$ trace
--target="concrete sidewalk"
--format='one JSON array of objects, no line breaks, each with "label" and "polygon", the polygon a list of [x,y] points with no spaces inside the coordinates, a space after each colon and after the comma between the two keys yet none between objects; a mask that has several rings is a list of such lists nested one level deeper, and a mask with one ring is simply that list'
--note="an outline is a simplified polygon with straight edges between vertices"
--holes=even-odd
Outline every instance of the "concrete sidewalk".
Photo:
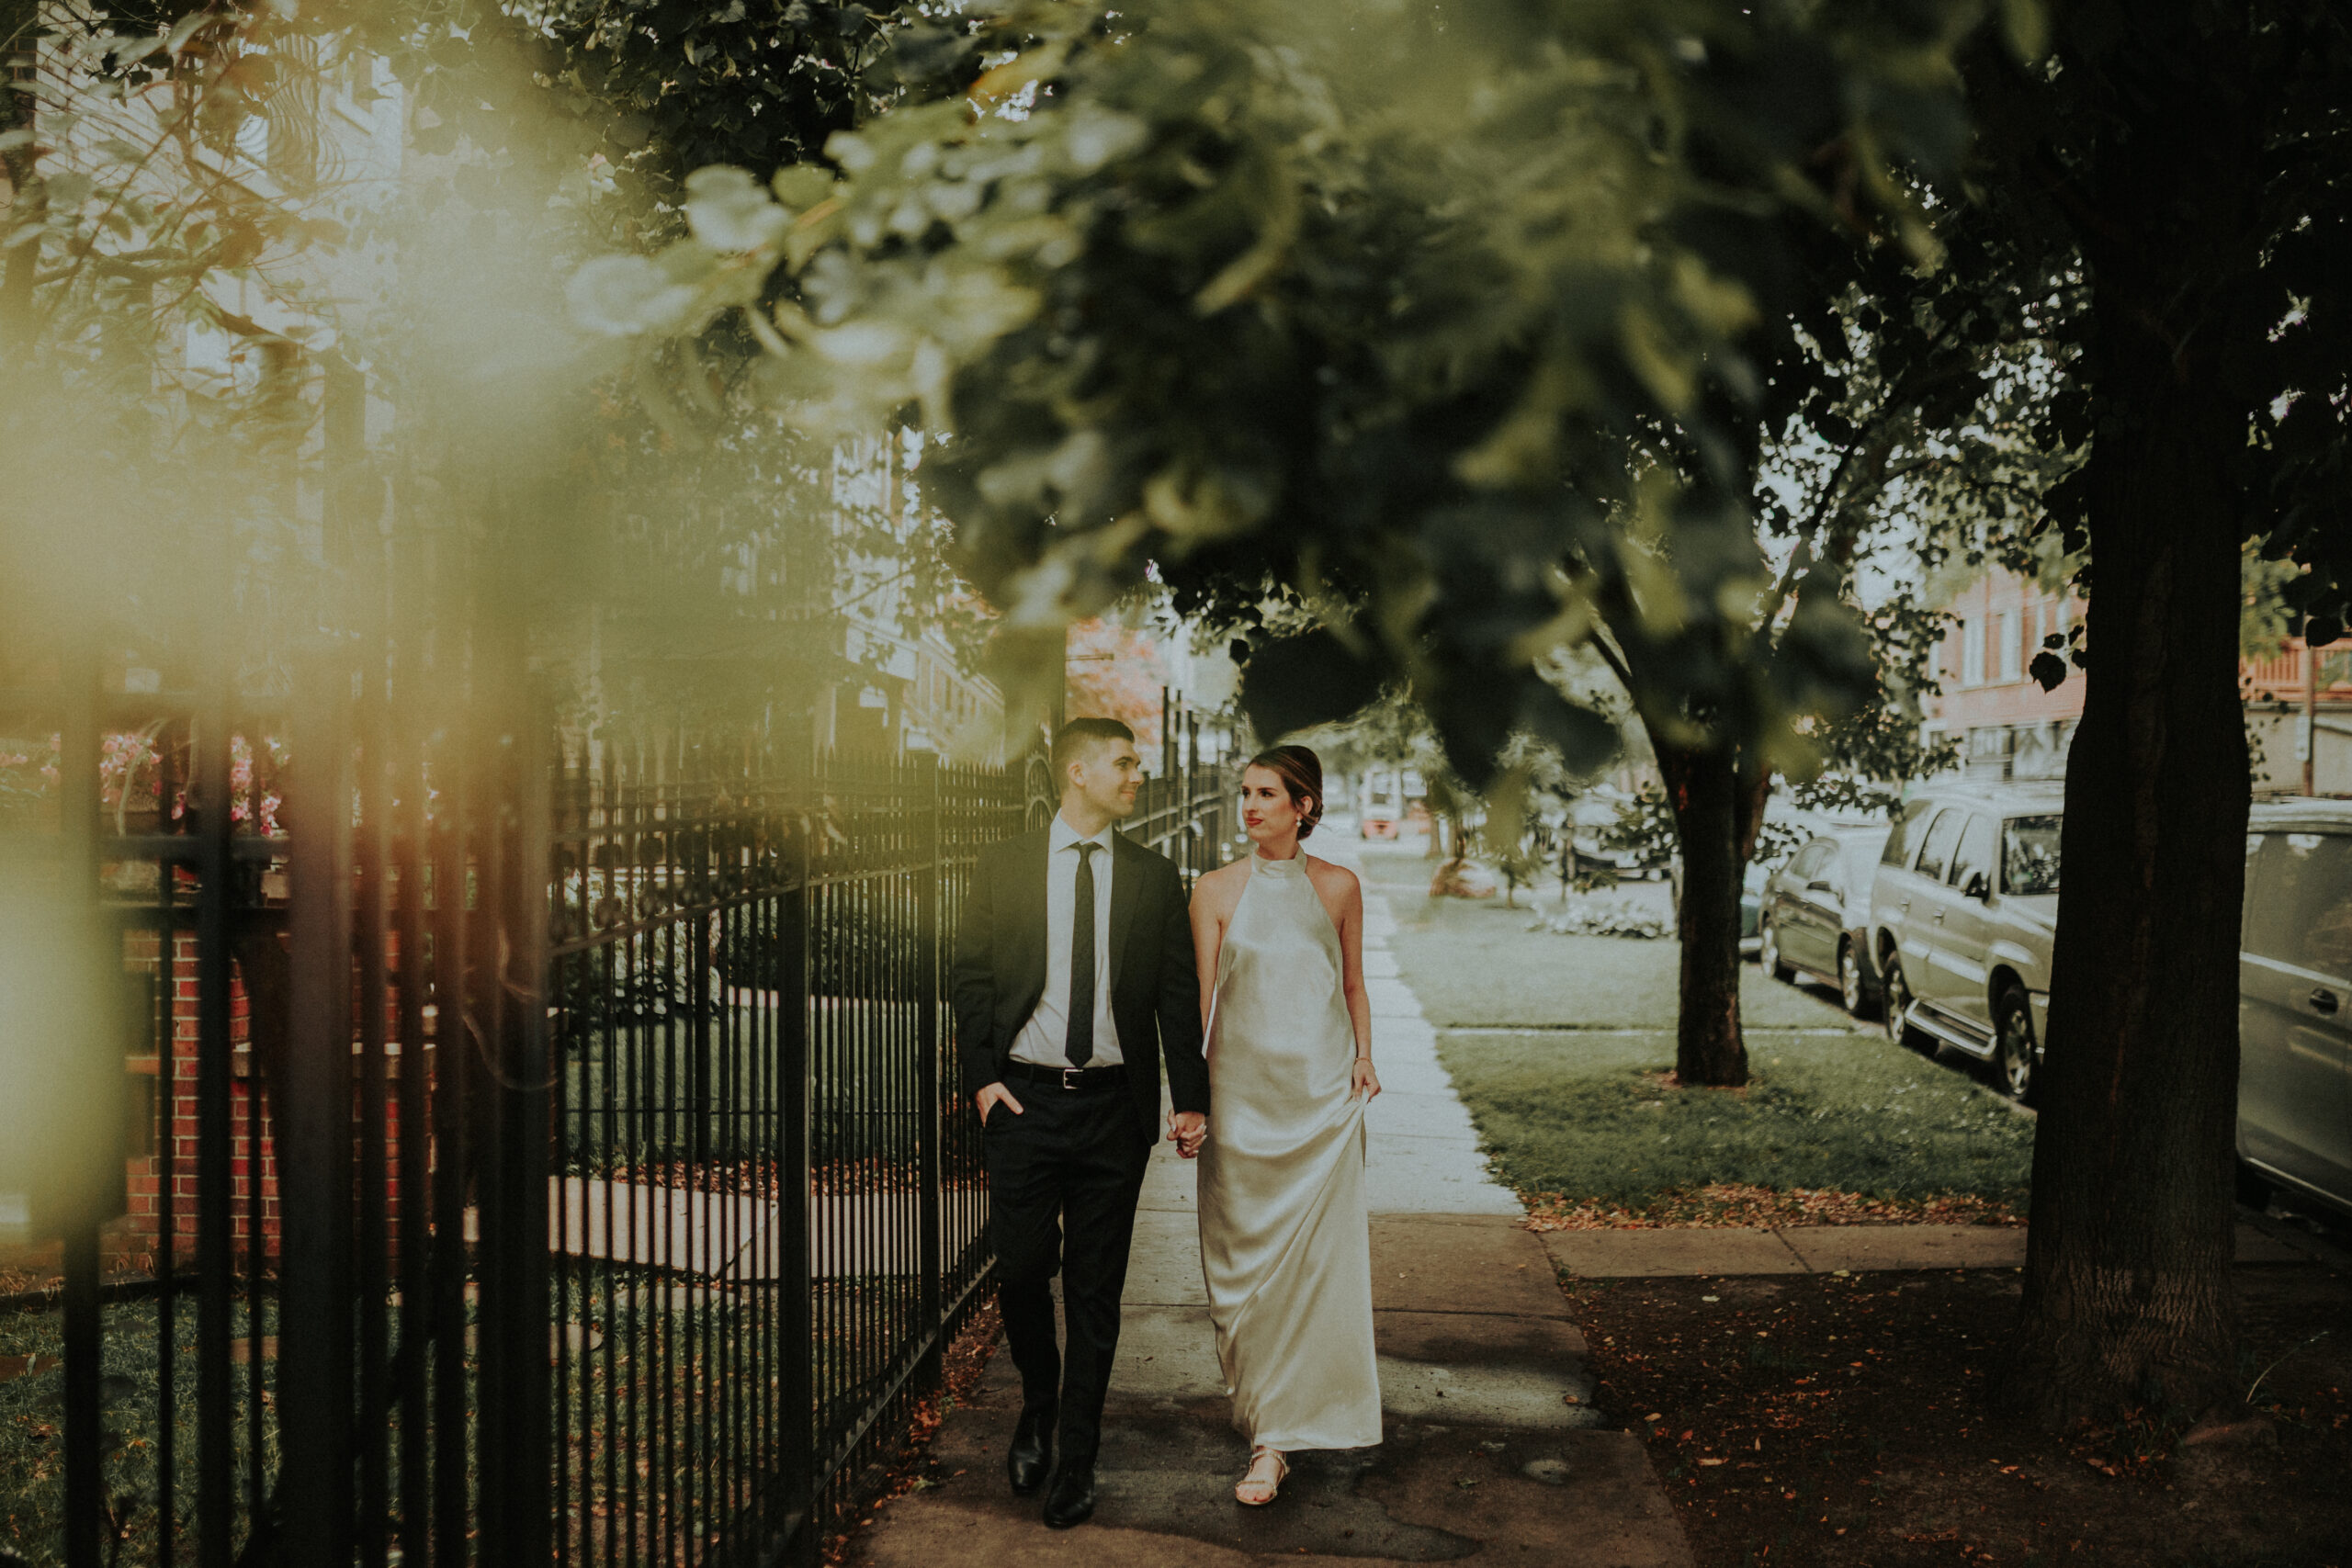
[{"label": "concrete sidewalk", "polygon": [[[1584,1369],[1585,1346],[1557,1287],[1555,1267],[1510,1194],[1488,1180],[1469,1119],[1437,1059],[1435,1033],[1395,969],[1385,902],[1368,895],[1366,965],[1384,1092],[1369,1117],[1374,1292],[1386,1441],[1378,1450],[1300,1455],[1275,1506],[1245,1510],[1230,1497],[1248,1450],[1231,1427],[1203,1291],[1195,1217],[1195,1169],[1161,1145],[1146,1181],[1128,1280],[1122,1338],[1098,1470],[1102,1506],[1092,1523],[1066,1533],[1045,1529],[1038,1499],[1011,1495],[1001,1461],[1020,1401],[1017,1376],[1001,1345],[974,1396],[944,1422],[933,1450],[942,1483],[888,1504],[861,1544],[863,1560],[888,1568],[1050,1564],[1224,1564],[1263,1559],[1421,1563],[1481,1554],[1516,1564],[1571,1561],[1595,1568],[1687,1568],[1692,1557],[1636,1437],[1601,1428]],[[1316,844],[1337,861],[1352,846]]]},{"label": "concrete sidewalk", "polygon": [[[1541,1237],[1549,1258],[1562,1273],[1590,1278],[1645,1278],[2021,1268],[2026,1260],[2027,1231],[2021,1227],[1921,1224],[1555,1231]],[[2237,1261],[2243,1265],[2310,1262],[2308,1254],[2249,1224],[2237,1227]]]}]

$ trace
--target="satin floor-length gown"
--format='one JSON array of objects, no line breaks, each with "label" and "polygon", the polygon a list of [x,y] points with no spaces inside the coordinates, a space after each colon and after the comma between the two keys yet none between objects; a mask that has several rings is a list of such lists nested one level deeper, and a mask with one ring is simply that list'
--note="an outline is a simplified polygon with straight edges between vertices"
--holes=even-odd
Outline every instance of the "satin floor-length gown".
[{"label": "satin floor-length gown", "polygon": [[1354,1035],[1345,1003],[1340,936],[1306,874],[1305,856],[1272,862],[1252,853],[1250,876],[1222,941],[1210,1021],[1211,1122],[1199,1169],[1199,1221],[1204,1269],[1220,1361],[1237,1427],[1254,1445],[1286,1450],[1366,1448],[1382,1441],[1381,1411],[1374,1337],[1365,1178],[1365,1100],[1350,1095]]}]

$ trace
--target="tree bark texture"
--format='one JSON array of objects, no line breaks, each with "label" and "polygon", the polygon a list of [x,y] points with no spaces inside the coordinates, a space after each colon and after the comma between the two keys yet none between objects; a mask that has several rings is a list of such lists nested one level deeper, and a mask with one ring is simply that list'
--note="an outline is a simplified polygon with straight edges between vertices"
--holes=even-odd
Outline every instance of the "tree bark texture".
[{"label": "tree bark texture", "polygon": [[1677,928],[1680,946],[1676,1077],[1683,1087],[1740,1087],[1749,1081],[1739,1002],[1740,898],[1746,843],[1752,843],[1753,827],[1743,822],[1738,772],[1731,756],[1717,750],[1697,750],[1653,742],[1677,828],[1684,867]]},{"label": "tree bark texture", "polygon": [[2237,277],[2215,247],[2249,230],[2256,150],[2233,91],[2227,40],[2199,39],[2184,20],[2173,36],[2203,48],[2118,92],[2131,116],[2104,135],[2086,178],[2100,220],[2085,231],[2094,321],[2086,367],[2098,412],[2085,487],[2092,546],[2086,705],[2068,762],[2052,993],[2033,1168],[2029,1258],[2015,1355],[1999,1393],[2008,1406],[2061,1427],[2135,1401],[2192,1413],[2236,1397],[2232,1289],[2233,1134],[2238,1064],[2238,950],[2250,774],[2237,678],[2241,516],[2233,474],[2247,438],[2246,412],[2199,354],[2198,322]]}]

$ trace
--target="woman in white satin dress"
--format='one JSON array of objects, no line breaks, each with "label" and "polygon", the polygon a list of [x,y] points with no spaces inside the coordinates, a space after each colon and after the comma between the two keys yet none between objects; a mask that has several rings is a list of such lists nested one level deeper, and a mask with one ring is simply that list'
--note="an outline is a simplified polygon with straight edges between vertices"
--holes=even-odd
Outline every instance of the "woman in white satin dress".
[{"label": "woman in white satin dress", "polygon": [[1286,1451],[1373,1447],[1382,1436],[1372,1306],[1365,1184],[1365,1109],[1380,1087],[1371,1061],[1370,1010],[1362,976],[1363,893],[1354,874],[1302,852],[1323,807],[1320,761],[1305,747],[1282,746],[1255,758],[1243,775],[1243,813],[1253,853],[1200,879],[1192,902],[1214,1107],[1200,1153],[1199,1224],[1204,1278],[1235,1425],[1250,1441],[1250,1466],[1234,1494],[1245,1505],[1272,1503],[1288,1470]]}]

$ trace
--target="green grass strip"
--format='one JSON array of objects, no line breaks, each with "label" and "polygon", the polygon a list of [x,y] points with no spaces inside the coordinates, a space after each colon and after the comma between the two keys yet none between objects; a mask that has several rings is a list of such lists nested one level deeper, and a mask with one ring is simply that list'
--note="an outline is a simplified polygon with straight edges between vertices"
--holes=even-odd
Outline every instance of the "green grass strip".
[{"label": "green grass strip", "polygon": [[1441,1054],[1502,1179],[1529,1200],[1557,1197],[1642,1210],[1714,1183],[1830,1190],[1902,1201],[1963,1193],[2001,1203],[2023,1201],[2030,1173],[2033,1125],[1966,1076],[1871,1036],[1773,1038],[1751,1043],[1752,1084],[1742,1090],[1677,1090],[1661,1082],[1674,1063],[1671,1033],[1550,1032],[1521,1034],[1441,1035]]}]

